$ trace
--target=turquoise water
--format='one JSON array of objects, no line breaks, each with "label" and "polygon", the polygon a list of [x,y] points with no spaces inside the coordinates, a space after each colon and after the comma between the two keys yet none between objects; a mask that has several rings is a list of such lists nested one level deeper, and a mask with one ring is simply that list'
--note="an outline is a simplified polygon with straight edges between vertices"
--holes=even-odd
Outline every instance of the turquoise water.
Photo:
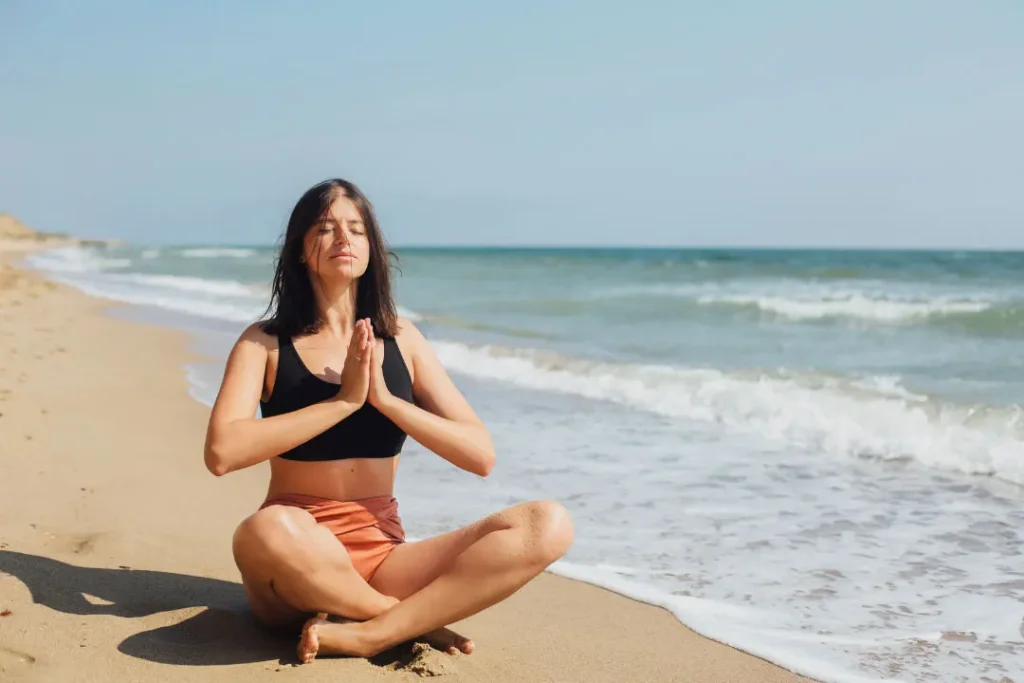
[{"label": "turquoise water", "polygon": [[[577,543],[555,570],[663,605],[701,632],[825,681],[972,681],[1024,672],[1024,564],[1020,559],[1024,464],[1024,253],[720,250],[402,249],[394,283],[399,304],[427,335],[444,364],[493,430],[500,466],[486,481],[464,474],[413,444],[407,450],[398,488],[412,534],[435,534],[527,497],[562,499],[577,520]],[[33,265],[91,293],[132,302],[149,316],[189,328],[215,361],[188,368],[196,399],[211,402],[227,350],[240,328],[264,312],[274,253],[267,247],[133,247],[62,251],[33,256]]]}]

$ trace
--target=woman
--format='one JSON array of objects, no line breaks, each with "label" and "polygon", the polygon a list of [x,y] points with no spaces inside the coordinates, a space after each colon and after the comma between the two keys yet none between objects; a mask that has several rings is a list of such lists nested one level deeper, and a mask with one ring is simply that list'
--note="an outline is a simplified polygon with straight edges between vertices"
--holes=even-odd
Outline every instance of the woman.
[{"label": "woman", "polygon": [[[411,322],[397,316],[391,292],[387,249],[369,202],[353,184],[336,178],[314,186],[300,198],[291,215],[274,276],[270,318],[246,328],[229,355],[221,388],[211,413],[205,451],[206,466],[217,477],[269,460],[271,477],[265,503],[236,529],[233,552],[253,614],[268,627],[303,627],[297,654],[306,663],[320,653],[368,657],[412,638],[423,638],[444,651],[471,653],[474,643],[444,628],[508,597],[564,554],[572,541],[572,523],[564,507],[548,501],[519,504],[452,532],[417,542],[406,542],[393,493],[399,455],[407,435],[460,469],[486,477],[494,467],[495,453],[487,429],[451,381],[426,340]],[[259,404],[262,420],[254,417]]]}]

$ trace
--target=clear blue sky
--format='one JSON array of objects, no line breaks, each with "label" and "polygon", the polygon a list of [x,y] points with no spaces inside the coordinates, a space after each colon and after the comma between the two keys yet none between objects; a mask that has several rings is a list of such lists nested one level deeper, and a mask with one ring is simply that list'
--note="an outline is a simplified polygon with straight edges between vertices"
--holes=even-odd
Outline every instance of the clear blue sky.
[{"label": "clear blue sky", "polygon": [[392,244],[554,244],[983,247],[1024,247],[1024,4],[1007,0],[625,2],[241,2],[76,2],[1,0],[0,13],[0,206],[37,228],[145,242],[262,243],[276,239],[298,194],[323,177],[339,175],[356,181],[372,197]]}]

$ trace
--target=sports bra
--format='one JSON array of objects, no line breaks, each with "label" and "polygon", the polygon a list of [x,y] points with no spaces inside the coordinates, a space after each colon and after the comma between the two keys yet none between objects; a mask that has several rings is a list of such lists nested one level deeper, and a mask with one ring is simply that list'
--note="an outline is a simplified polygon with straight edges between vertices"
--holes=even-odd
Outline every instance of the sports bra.
[{"label": "sports bra", "polygon": [[[324,461],[354,458],[387,458],[400,454],[407,435],[390,420],[366,401],[359,409],[328,429],[294,448],[279,455],[282,459],[302,461]],[[338,393],[340,385],[318,377],[310,372],[298,354],[290,338],[279,337],[279,359],[274,387],[268,400],[260,402],[261,416],[267,417],[295,411],[330,398]],[[413,399],[411,377],[396,341],[392,338],[385,338],[382,372],[389,391],[395,396],[411,403]]]}]

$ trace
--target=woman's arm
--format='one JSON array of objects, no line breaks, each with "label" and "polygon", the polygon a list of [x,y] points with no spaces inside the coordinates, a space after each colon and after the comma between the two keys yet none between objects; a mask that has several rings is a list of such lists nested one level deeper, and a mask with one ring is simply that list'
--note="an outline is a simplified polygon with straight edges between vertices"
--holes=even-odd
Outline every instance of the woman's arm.
[{"label": "woman's arm", "polygon": [[[218,476],[254,465],[281,454],[307,441],[352,414],[361,404],[339,395],[293,412],[261,419],[255,417],[264,382],[268,353],[275,340],[253,324],[242,334],[229,355],[222,384],[210,416],[204,452],[205,463],[210,472]],[[364,363],[368,380],[369,360]]]},{"label": "woman's arm", "polygon": [[383,345],[375,345],[369,400],[387,417],[413,439],[459,468],[481,476],[488,476],[494,467],[496,457],[492,440],[488,430],[450,378],[427,341],[411,322],[401,318],[402,338],[410,352],[413,368],[415,405],[395,397],[387,391],[379,391],[384,384],[380,366],[382,361]]}]

